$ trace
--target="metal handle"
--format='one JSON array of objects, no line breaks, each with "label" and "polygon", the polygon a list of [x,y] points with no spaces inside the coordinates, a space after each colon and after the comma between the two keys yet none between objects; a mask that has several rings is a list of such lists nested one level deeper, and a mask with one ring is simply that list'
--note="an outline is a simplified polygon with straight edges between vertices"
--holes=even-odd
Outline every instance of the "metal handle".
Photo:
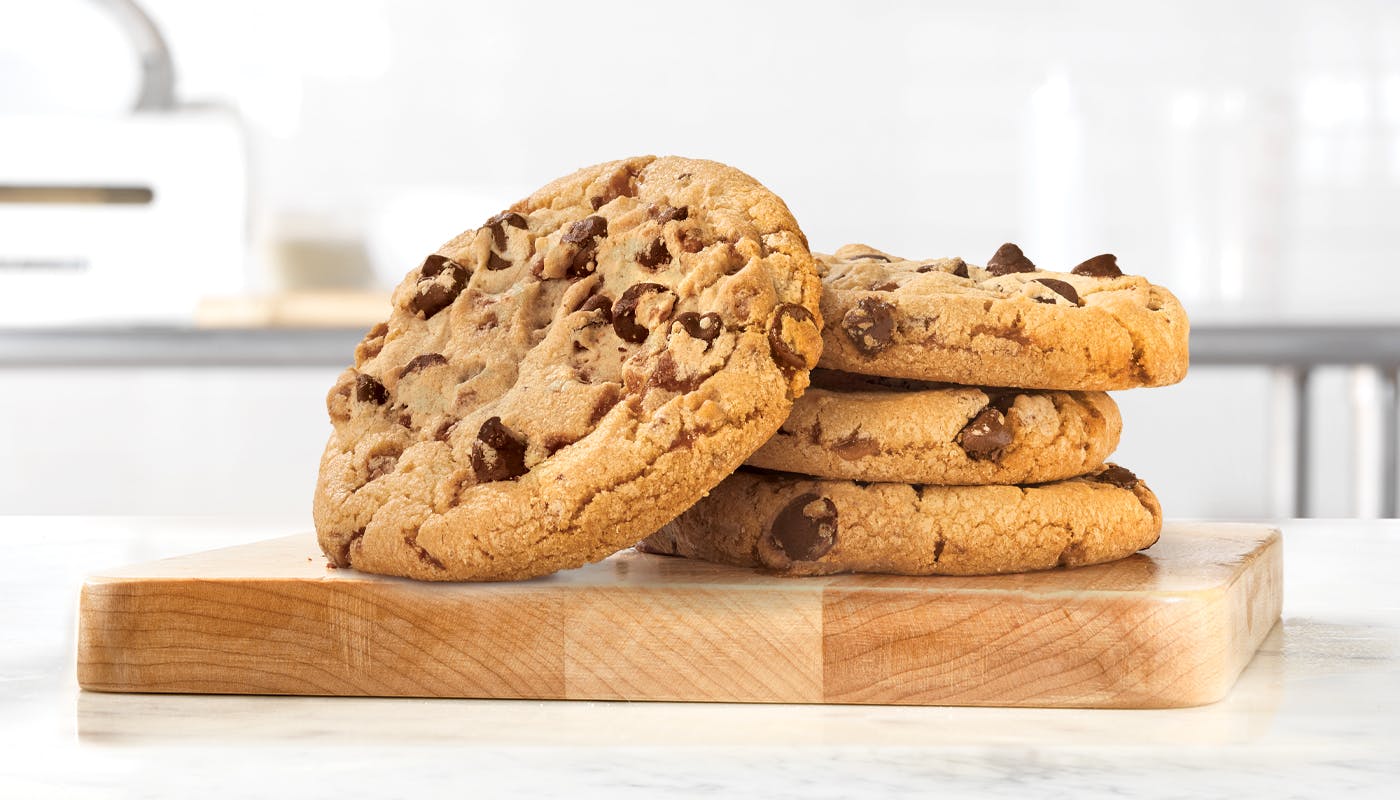
[{"label": "metal handle", "polygon": [[137,52],[141,69],[141,89],[134,106],[134,111],[153,111],[172,110],[175,106],[175,69],[166,41],[150,17],[132,0],[92,0],[98,5],[106,9],[116,19],[132,42]]}]

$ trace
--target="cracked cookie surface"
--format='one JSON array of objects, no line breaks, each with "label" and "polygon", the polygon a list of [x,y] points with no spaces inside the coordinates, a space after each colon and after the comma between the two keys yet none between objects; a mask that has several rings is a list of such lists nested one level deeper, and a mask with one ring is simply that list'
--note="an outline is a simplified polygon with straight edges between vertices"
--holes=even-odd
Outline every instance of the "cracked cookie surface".
[{"label": "cracked cookie surface", "polygon": [[820,285],[804,236],[781,200],[744,173],[712,161],[643,157],[592,166],[557,181],[449,242],[411,271],[393,293],[390,318],[370,331],[326,399],[333,429],[322,459],[313,506],[321,548],[336,566],[429,580],[500,580],[528,578],[594,561],[633,544],[700,498],[773,433],[803,391],[820,351]]},{"label": "cracked cookie surface", "polygon": [[1163,522],[1160,505],[1148,486],[1125,468],[1110,464],[1084,477],[1032,486],[924,486],[901,483],[865,483],[741,469],[694,506],[637,546],[643,552],[683,556],[797,576],[858,572],[912,575],[981,575],[1083,566],[1121,559],[1156,543]]},{"label": "cracked cookie surface", "polygon": [[1179,301],[1166,289],[1120,271],[1112,254],[1096,256],[1066,272],[1041,271],[1014,245],[1007,244],[982,268],[957,258],[911,261],[861,245],[845,245],[833,255],[818,255],[824,288],[822,308],[826,321],[821,367],[860,373],[976,385],[1090,391],[1103,391],[1172,384],[1184,378],[1188,364],[1189,321]]},{"label": "cracked cookie surface", "polygon": [[1097,469],[1118,445],[1122,422],[1116,403],[1105,393],[985,388],[876,377],[819,369],[811,372],[811,385],[776,434],[745,462],[751,466],[832,478],[912,483],[966,485],[1036,483],[1072,478]]}]

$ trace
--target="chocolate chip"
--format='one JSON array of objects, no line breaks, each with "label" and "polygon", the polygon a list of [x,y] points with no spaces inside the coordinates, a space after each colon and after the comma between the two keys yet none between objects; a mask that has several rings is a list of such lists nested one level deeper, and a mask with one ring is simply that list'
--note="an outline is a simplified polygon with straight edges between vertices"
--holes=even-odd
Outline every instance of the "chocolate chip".
[{"label": "chocolate chip", "polygon": [[841,326],[849,339],[862,354],[869,356],[879,352],[887,347],[892,340],[895,327],[894,320],[894,305],[875,298],[867,297],[862,299],[844,315]]},{"label": "chocolate chip", "polygon": [[350,552],[355,543],[364,537],[367,529],[361,528],[352,533],[335,547],[335,552],[329,556],[332,566],[339,568],[346,568],[351,567]]},{"label": "chocolate chip", "polygon": [[439,254],[432,254],[426,257],[420,268],[420,277],[435,277],[449,264],[456,264],[456,262],[446,257]]},{"label": "chocolate chip", "polygon": [[685,312],[675,317],[675,323],[680,325],[690,337],[708,342],[716,338],[722,329],[722,318],[716,313],[708,313],[701,315],[696,312]]},{"label": "chocolate chip", "polygon": [[870,287],[870,291],[883,292],[888,292],[897,290],[899,288],[899,284],[893,281],[887,281],[883,282],[877,283]]},{"label": "chocolate chip", "polygon": [[956,437],[956,441],[969,457],[975,460],[987,460],[999,458],[1004,450],[1011,442],[1013,438],[1010,428],[1006,423],[1003,412],[989,405],[968,423]]},{"label": "chocolate chip", "polygon": [[688,219],[688,207],[683,206],[678,208],[662,203],[664,204],[651,205],[648,212],[651,218],[663,224],[670,221],[683,221]]},{"label": "chocolate chip", "polygon": [[388,401],[388,392],[381,382],[368,375],[361,374],[356,377],[355,398],[362,402],[370,402],[381,405]]},{"label": "chocolate chip", "polygon": [[657,238],[644,250],[637,253],[636,261],[643,266],[652,269],[671,261],[671,254],[662,239]]},{"label": "chocolate chip", "polygon": [[816,560],[829,551],[835,543],[838,529],[838,514],[834,503],[828,498],[810,492],[797,496],[783,508],[774,519],[769,532],[770,541],[789,559],[795,562]]},{"label": "chocolate chip", "polygon": [[1077,292],[1071,284],[1060,280],[1054,279],[1043,278],[1033,280],[1042,284],[1057,294],[1068,300],[1076,306],[1080,304],[1080,299]]},{"label": "chocolate chip", "polygon": [[434,432],[433,438],[438,441],[446,442],[457,425],[460,420],[444,420],[437,428]]},{"label": "chocolate chip", "polygon": [[370,456],[368,463],[368,481],[373,481],[394,471],[400,456],[399,452],[387,452]]},{"label": "chocolate chip", "polygon": [[[957,277],[968,278],[969,276],[967,265],[961,258],[952,259],[955,264],[954,268],[948,273]],[[936,262],[929,264],[924,264],[917,268],[916,272],[920,273],[939,272],[944,271],[941,267],[941,263]]]},{"label": "chocolate chip", "polygon": [[847,460],[856,460],[880,454],[880,445],[874,438],[863,436],[858,431],[854,431],[831,444],[832,450],[838,455]]},{"label": "chocolate chip", "polygon": [[646,341],[650,331],[636,321],[636,312],[643,296],[649,293],[667,292],[666,287],[655,283],[639,283],[631,286],[626,290],[614,305],[612,311],[612,325],[617,335],[626,342],[639,343]]},{"label": "chocolate chip", "polygon": [[576,245],[577,249],[567,272],[570,277],[579,277],[592,271],[597,250],[597,237],[606,237],[608,233],[608,221],[600,216],[589,216],[572,224],[561,238],[561,243]]},{"label": "chocolate chip", "polygon": [[705,243],[699,232],[692,230],[682,230],[679,234],[680,242],[683,250],[688,253],[697,253],[704,249]]},{"label": "chocolate chip", "polygon": [[388,323],[380,322],[373,327],[356,347],[355,356],[355,366],[360,366],[366,361],[378,355],[382,350],[388,330]]},{"label": "chocolate chip", "polygon": [[986,268],[993,276],[1000,276],[1015,273],[1035,272],[1037,268],[1023,253],[1017,245],[1010,243],[1004,243],[987,263]]},{"label": "chocolate chip", "polygon": [[[408,302],[407,309],[427,320],[451,304],[465,287],[470,274],[463,266],[449,259],[442,259],[441,262],[434,261],[435,256],[430,256],[422,268],[422,273],[428,280],[420,280],[416,293]],[[439,277],[442,272],[446,272],[446,282]]]},{"label": "chocolate chip", "polygon": [[602,195],[590,197],[590,204],[595,211],[619,197],[626,196],[634,196],[636,192],[635,180],[636,174],[627,170],[619,170],[610,177]]},{"label": "chocolate chip", "polygon": [[1130,490],[1141,481],[1136,475],[1127,469],[1115,464],[1108,464],[1103,470],[1096,474],[1088,476],[1091,481],[1110,484],[1117,487]]},{"label": "chocolate chip", "polygon": [[605,295],[601,294],[596,294],[589,297],[582,305],[579,310],[587,313],[600,312],[604,322],[611,323],[612,319],[612,310],[613,301]]},{"label": "chocolate chip", "polygon": [[417,293],[409,300],[408,310],[418,315],[425,320],[432,317],[452,303],[457,295],[448,288],[434,282],[420,287]]},{"label": "chocolate chip", "polygon": [[435,353],[428,353],[417,356],[409,361],[399,372],[400,379],[410,374],[432,366],[439,365],[448,363],[446,357],[441,354]]},{"label": "chocolate chip", "polygon": [[1085,261],[1076,266],[1071,270],[1071,274],[1102,278],[1119,277],[1124,275],[1116,262],[1116,256],[1112,254],[1101,254]]},{"label": "chocolate chip", "polygon": [[494,271],[506,269],[512,266],[512,262],[506,259],[494,252],[489,252],[486,267],[489,270]]},{"label": "chocolate chip", "polygon": [[681,377],[678,365],[672,352],[668,350],[663,351],[646,383],[669,392],[686,393],[696,390],[706,377],[698,372],[687,377]]},{"label": "chocolate chip", "polygon": [[496,249],[505,249],[507,242],[507,238],[504,226],[509,225],[518,229],[528,229],[527,219],[519,213],[508,211],[503,211],[487,220],[484,226],[491,230]]},{"label": "chocolate chip", "polygon": [[470,461],[477,483],[513,480],[527,472],[524,462],[526,443],[502,423],[499,417],[491,417],[483,423],[473,444]]},{"label": "chocolate chip", "polygon": [[815,318],[807,308],[793,304],[782,304],[775,310],[774,321],[768,335],[772,355],[776,363],[785,368],[797,370],[806,369],[810,367],[804,354],[796,350],[789,342],[783,328],[788,324],[815,323]]}]

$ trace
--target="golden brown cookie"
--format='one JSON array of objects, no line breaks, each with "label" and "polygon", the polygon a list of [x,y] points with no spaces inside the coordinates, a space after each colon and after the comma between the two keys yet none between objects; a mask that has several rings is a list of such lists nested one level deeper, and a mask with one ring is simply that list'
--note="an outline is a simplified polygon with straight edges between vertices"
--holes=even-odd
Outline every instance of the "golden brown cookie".
[{"label": "golden brown cookie", "polygon": [[390,318],[370,331],[326,399],[334,429],[323,455],[313,508],[323,552],[338,566],[428,580],[502,580],[528,578],[594,561],[638,541],[700,498],[773,433],[804,389],[820,350],[819,282],[803,235],[782,201],[740,171],[714,162],[646,157],[592,166],[557,181],[449,242],[411,271],[393,294]]},{"label": "golden brown cookie", "polygon": [[1141,480],[1122,467],[1108,464],[1090,476],[1033,486],[924,486],[901,483],[863,483],[743,469],[731,476],[705,498],[638,546],[644,552],[683,556],[746,567],[762,567],[786,575],[822,575],[849,571],[911,575],[976,575],[1041,570],[1059,566],[1076,567],[1120,559],[1156,543],[1163,517],[1156,497]]},{"label": "golden brown cookie", "polygon": [[773,438],[746,460],[747,465],[829,478],[948,485],[1040,483],[1074,477],[1098,469],[1117,446],[1122,424],[1116,403],[1105,393],[982,388],[885,378],[818,369],[811,373],[812,384]]},{"label": "golden brown cookie", "polygon": [[1189,320],[1178,300],[1166,289],[1120,271],[1112,254],[1099,255],[1063,273],[1039,270],[1014,244],[1003,245],[983,269],[957,258],[911,261],[861,245],[845,245],[832,256],[818,256],[824,287],[822,310],[827,322],[821,366],[860,373],[963,384],[1087,391],[1103,391],[1172,384],[1184,378],[1188,363]]}]

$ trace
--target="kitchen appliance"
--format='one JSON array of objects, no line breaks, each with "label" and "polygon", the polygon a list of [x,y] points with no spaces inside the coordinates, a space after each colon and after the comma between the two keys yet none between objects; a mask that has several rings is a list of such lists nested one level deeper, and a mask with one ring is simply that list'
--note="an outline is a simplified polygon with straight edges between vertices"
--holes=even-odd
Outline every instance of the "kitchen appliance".
[{"label": "kitchen appliance", "polygon": [[233,112],[216,108],[177,108],[174,98],[174,71],[166,46],[151,21],[130,0],[103,0],[95,5],[115,14],[135,46],[142,69],[142,83],[131,114],[60,113],[0,116],[0,326],[187,323],[193,319],[198,298],[211,294],[227,294],[244,288],[247,245],[247,159],[243,127]]}]

